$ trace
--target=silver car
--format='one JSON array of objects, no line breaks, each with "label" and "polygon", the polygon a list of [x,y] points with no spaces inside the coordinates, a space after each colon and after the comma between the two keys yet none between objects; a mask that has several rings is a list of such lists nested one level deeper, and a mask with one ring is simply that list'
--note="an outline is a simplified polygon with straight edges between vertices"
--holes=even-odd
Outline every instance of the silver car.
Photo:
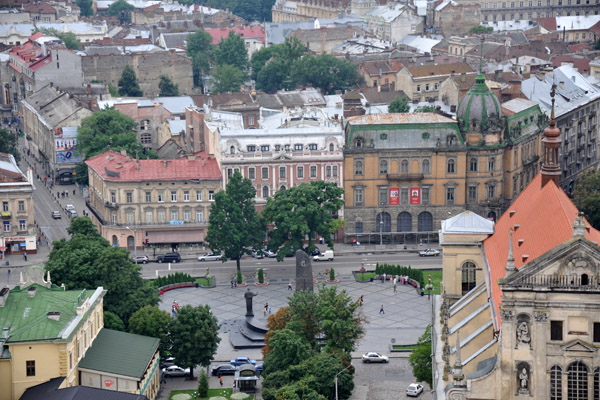
[{"label": "silver car", "polygon": [[388,363],[390,359],[386,356],[375,352],[368,352],[368,353],[363,354],[362,359],[364,363]]},{"label": "silver car", "polygon": [[190,372],[190,368],[188,368],[184,369],[178,366],[174,365],[161,369],[165,377],[174,377],[189,376]]},{"label": "silver car", "polygon": [[202,261],[200,262],[207,261],[220,261],[222,256],[220,255],[215,254],[211,253],[206,253],[206,254],[199,256],[198,257],[198,261]]}]

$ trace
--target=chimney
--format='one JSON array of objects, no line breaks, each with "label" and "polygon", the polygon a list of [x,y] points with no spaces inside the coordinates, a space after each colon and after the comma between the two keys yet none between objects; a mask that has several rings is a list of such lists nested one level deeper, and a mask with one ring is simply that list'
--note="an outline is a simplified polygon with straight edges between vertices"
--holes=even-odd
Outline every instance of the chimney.
[{"label": "chimney", "polygon": [[92,85],[88,83],[87,86],[87,94],[90,95],[92,94],[91,86]]},{"label": "chimney", "polygon": [[127,153],[125,149],[121,149],[120,152],[121,155],[123,156],[127,156]]},{"label": "chimney", "polygon": [[163,160],[163,166],[166,168],[168,164],[168,161],[167,160]]},{"label": "chimney", "polygon": [[28,297],[32,298],[35,297],[37,291],[37,287],[35,286],[31,286],[28,290]]},{"label": "chimney", "polygon": [[541,172],[542,178],[542,187],[544,187],[548,182],[553,181],[558,188],[561,173],[559,155],[559,148],[561,144],[560,135],[560,130],[556,127],[556,123],[554,120],[554,109],[556,86],[554,83],[551,92],[551,114],[548,126],[544,131],[544,136],[542,140],[542,153],[544,156]]},{"label": "chimney", "polygon": [[463,73],[461,73],[461,79],[460,77],[461,82],[466,82],[466,75],[463,71]]},{"label": "chimney", "polygon": [[60,312],[48,312],[47,315],[48,319],[51,319],[56,321],[60,321]]},{"label": "chimney", "polygon": [[205,164],[205,161],[203,157],[201,160],[201,164],[204,168]]}]

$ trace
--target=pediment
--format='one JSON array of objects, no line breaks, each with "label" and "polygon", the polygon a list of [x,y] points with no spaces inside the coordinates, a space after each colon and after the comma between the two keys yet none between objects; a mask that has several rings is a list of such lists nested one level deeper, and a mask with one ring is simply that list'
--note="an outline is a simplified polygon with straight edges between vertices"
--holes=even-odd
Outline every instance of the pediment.
[{"label": "pediment", "polygon": [[522,266],[514,273],[508,275],[498,281],[502,288],[535,287],[559,288],[572,290],[585,286],[587,290],[591,287],[600,288],[600,249],[597,244],[580,237],[567,241]]},{"label": "pediment", "polygon": [[578,339],[573,341],[562,346],[561,347],[562,350],[568,352],[583,352],[592,353],[596,351],[596,348]]},{"label": "pediment", "polygon": [[289,154],[282,152],[282,153],[275,155],[274,154],[273,160],[291,160],[292,158],[293,157]]}]

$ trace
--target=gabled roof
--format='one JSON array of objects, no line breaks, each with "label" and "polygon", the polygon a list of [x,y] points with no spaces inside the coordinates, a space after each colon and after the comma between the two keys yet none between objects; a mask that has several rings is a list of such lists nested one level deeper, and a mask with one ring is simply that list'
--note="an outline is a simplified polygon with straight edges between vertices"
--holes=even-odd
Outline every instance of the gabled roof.
[{"label": "gabled roof", "polygon": [[[560,187],[556,186],[552,180],[543,187],[541,185],[542,175],[539,173],[520,195],[515,200],[497,222],[495,226],[495,233],[484,241],[484,253],[489,267],[490,275],[489,283],[497,317],[499,311],[500,301],[502,293],[498,285],[498,280],[506,275],[505,267],[507,262],[509,243],[509,228],[515,229],[513,236],[513,247],[514,263],[517,269],[540,256],[573,237],[573,224],[578,214],[578,210]],[[600,232],[591,227],[586,230],[585,238],[597,244],[600,240]],[[498,318],[498,325],[502,322]]]},{"label": "gabled roof", "polygon": [[48,400],[148,400],[147,396],[135,394],[84,386],[77,386],[58,389],[66,377],[56,377],[44,383],[28,388],[20,398],[20,400],[37,400],[41,399]]},{"label": "gabled roof", "polygon": [[416,78],[429,76],[448,75],[453,74],[467,73],[471,73],[475,71],[465,62],[462,63],[444,64],[409,67],[407,68],[410,73]]},{"label": "gabled roof", "polygon": [[252,26],[254,27],[232,28],[227,28],[205,29],[206,32],[210,34],[213,40],[213,44],[217,44],[228,36],[230,31],[232,31],[240,36],[244,39],[249,38],[254,38],[264,42],[265,38],[265,34],[264,30],[262,26]]},{"label": "gabled roof", "polygon": [[92,345],[86,353],[84,358],[79,363],[79,368],[84,369],[103,372],[135,378],[139,379],[143,377],[158,348],[160,340],[155,338],[117,331],[104,328],[98,334]]},{"label": "gabled roof", "polygon": [[449,219],[442,221],[441,229],[443,234],[471,233],[492,234],[494,233],[494,222],[488,219],[482,217],[471,211],[467,210]]},{"label": "gabled roof", "polygon": [[186,157],[168,160],[152,159],[144,159],[137,161],[132,158],[113,151],[108,151],[87,160],[86,164],[104,180],[122,182],[158,181],[169,180],[177,181],[184,180],[221,180],[221,173],[217,161],[213,158],[207,157],[205,152],[196,153],[193,157]]}]

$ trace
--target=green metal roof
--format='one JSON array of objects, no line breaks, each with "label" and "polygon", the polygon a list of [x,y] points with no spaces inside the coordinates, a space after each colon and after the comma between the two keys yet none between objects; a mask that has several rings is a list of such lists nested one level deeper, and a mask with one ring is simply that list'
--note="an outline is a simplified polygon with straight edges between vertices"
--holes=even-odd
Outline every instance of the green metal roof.
[{"label": "green metal roof", "polygon": [[99,333],[86,353],[84,358],[79,362],[79,368],[103,372],[140,379],[144,374],[154,355],[158,348],[159,343],[159,339],[104,328]]},{"label": "green metal roof", "polygon": [[[77,316],[77,307],[94,292],[82,290],[65,291],[61,288],[55,286],[48,288],[34,283],[30,286],[22,289],[18,287],[10,291],[4,307],[0,308],[0,342],[4,341],[8,343],[35,341],[63,341],[62,334],[65,330]],[[60,319],[56,321],[48,317],[49,312],[60,312]],[[35,296],[29,297],[29,291],[35,289]]]}]

